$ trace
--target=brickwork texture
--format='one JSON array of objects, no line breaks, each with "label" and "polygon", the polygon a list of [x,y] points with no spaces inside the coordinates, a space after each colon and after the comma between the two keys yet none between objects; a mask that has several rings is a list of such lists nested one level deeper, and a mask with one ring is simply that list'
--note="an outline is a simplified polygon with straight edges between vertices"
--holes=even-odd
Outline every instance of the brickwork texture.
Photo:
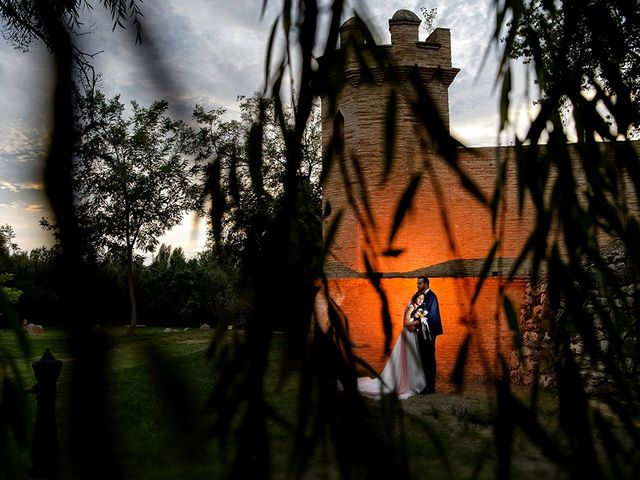
[{"label": "brickwork texture", "polygon": [[[389,21],[392,45],[382,45],[387,63],[381,65],[359,33],[356,20],[350,19],[341,27],[341,45],[346,64],[345,83],[335,103],[322,101],[323,147],[326,156],[334,135],[339,136],[343,147],[334,157],[323,191],[323,201],[332,213],[324,221],[324,232],[328,231],[338,212],[343,215],[324,269],[331,279],[332,293],[348,317],[350,335],[358,353],[379,371],[386,361],[378,295],[365,276],[365,256],[382,279],[382,285],[387,295],[394,324],[394,338],[398,336],[403,308],[415,290],[415,275],[428,274],[440,301],[445,334],[437,339],[438,375],[443,383],[449,378],[461,345],[468,335],[472,336],[467,377],[484,377],[495,369],[498,351],[509,355],[512,349],[510,332],[501,313],[500,289],[504,288],[518,312],[524,297],[527,272],[524,268],[516,281],[506,282],[505,276],[529,236],[535,221],[531,205],[527,202],[519,209],[515,172],[508,171],[504,194],[504,209],[497,225],[493,224],[489,210],[478,202],[461,183],[459,175],[437,154],[426,130],[412,110],[415,93],[408,76],[417,70],[445,126],[449,125],[448,88],[458,71],[452,64],[449,29],[437,28],[424,42],[418,39],[419,18],[411,12],[401,9]],[[494,192],[498,164],[515,153],[510,147],[466,148],[458,151],[459,166],[489,199]],[[421,178],[409,213],[391,243],[390,236],[397,207],[405,191],[416,176],[421,174]],[[500,231],[501,245],[480,299],[472,306],[471,299],[485,258],[496,239],[496,231]],[[385,132],[389,101],[394,101],[396,130],[392,168],[385,176]],[[389,249],[402,251],[398,256],[384,256]],[[364,73],[360,58],[368,65]]]}]

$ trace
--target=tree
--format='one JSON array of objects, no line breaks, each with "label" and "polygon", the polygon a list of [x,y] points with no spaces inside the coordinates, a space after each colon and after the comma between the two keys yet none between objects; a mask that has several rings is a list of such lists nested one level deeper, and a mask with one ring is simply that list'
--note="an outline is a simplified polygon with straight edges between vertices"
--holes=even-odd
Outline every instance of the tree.
[{"label": "tree", "polygon": [[[197,104],[192,115],[199,127],[192,130],[189,138],[189,150],[196,160],[207,165],[202,171],[205,176],[203,193],[211,195],[212,241],[214,248],[219,255],[227,253],[237,260],[242,257],[250,230],[265,229],[256,219],[264,214],[272,216],[277,208],[276,204],[283,194],[287,165],[286,144],[279,121],[289,126],[293,123],[294,111],[292,105],[282,111],[282,119],[278,119],[275,99],[265,99],[259,92],[250,97],[239,96],[240,120],[224,120],[225,110],[221,108],[208,110]],[[319,105],[314,104],[310,120],[304,131],[301,146],[301,161],[295,173],[304,187],[300,193],[306,196],[300,200],[313,207],[318,225],[320,221],[320,177],[322,165],[321,154],[321,126]],[[260,125],[262,137],[260,147],[261,163],[259,168],[253,168],[249,160],[249,151],[251,147],[252,129],[256,124]]]},{"label": "tree", "polygon": [[10,304],[17,304],[19,299],[22,294],[22,291],[16,288],[5,285],[13,279],[13,275],[8,273],[0,273],[0,295]]},{"label": "tree", "polygon": [[640,38],[637,33],[640,28],[640,5],[638,1],[597,0],[588,2],[584,5],[566,1],[558,2],[548,2],[540,0],[518,1],[518,8],[513,8],[514,18],[506,37],[506,50],[512,58],[521,58],[535,66],[537,81],[541,89],[542,98],[554,99],[566,109],[579,108],[579,100],[575,97],[582,92],[609,100],[604,102],[607,109],[627,109],[629,118],[622,118],[609,110],[606,121],[616,118],[619,124],[613,125],[619,134],[626,135],[639,126],[637,113],[640,109]]},{"label": "tree", "polygon": [[[614,238],[624,253],[630,276],[636,275],[640,267],[640,219],[632,204],[637,203],[640,180],[640,161],[637,146],[629,141],[640,120],[640,45],[637,33],[640,29],[640,5],[637,0],[545,1],[518,0],[499,5],[494,41],[503,41],[503,57],[497,82],[502,86],[501,112],[502,128],[509,127],[509,96],[512,92],[511,57],[525,57],[530,63],[532,72],[543,92],[527,132],[514,138],[515,153],[512,159],[502,160],[491,210],[496,221],[505,205],[501,190],[507,180],[518,183],[520,205],[529,200],[534,207],[534,229],[519,255],[518,263],[531,261],[534,282],[545,273],[549,329],[558,388],[559,426],[551,432],[538,420],[535,406],[524,408],[509,390],[507,374],[498,384],[498,410],[503,427],[496,444],[502,445],[501,474],[505,478],[509,475],[511,452],[507,452],[515,427],[520,427],[566,471],[569,478],[589,476],[633,477],[640,467],[637,454],[639,428],[627,421],[636,416],[640,395],[636,361],[640,347],[638,340],[640,309],[636,297],[629,304],[618,300],[626,297],[624,282],[606,260],[607,240]],[[593,392],[579,371],[580,360],[589,357],[590,366],[612,380],[612,392]],[[576,337],[585,343],[580,354],[573,349]],[[522,335],[515,323],[514,337],[522,343]],[[611,449],[611,445],[633,445],[629,448]],[[604,407],[594,407],[595,397]],[[597,308],[588,307],[597,298]],[[534,381],[532,399],[538,385]]]},{"label": "tree", "polygon": [[156,325],[196,327],[204,323],[213,326],[242,324],[241,296],[235,269],[226,267],[219,262],[216,255],[209,251],[200,253],[190,259],[185,258],[183,250],[179,248],[173,249],[169,246],[163,244],[159,248],[150,265],[146,266],[141,273],[140,292],[144,299],[141,314],[152,320]]},{"label": "tree", "polygon": [[14,253],[19,251],[18,245],[14,241],[15,237],[15,233],[13,229],[9,224],[4,224],[6,225],[0,226],[0,257],[4,259]]},{"label": "tree", "polygon": [[10,304],[16,304],[22,293],[19,289],[5,285],[12,280],[14,275],[6,271],[10,269],[10,257],[14,254],[20,252],[17,244],[13,242],[15,235],[13,229],[10,225],[6,224],[0,227],[0,293],[4,299]]},{"label": "tree", "polygon": [[[15,354],[3,344],[0,348],[0,378],[2,385],[0,392],[0,455],[4,459],[0,468],[0,478],[16,478],[20,462],[15,454],[16,449],[24,449],[28,444],[29,418],[27,409],[23,407],[26,403],[25,386],[24,380],[19,368],[19,359],[15,358]],[[6,224],[0,227],[0,330],[11,329],[19,340],[19,355],[27,359],[31,352],[29,344],[16,311],[16,305],[22,295],[22,291],[14,285],[13,264],[13,256],[20,252],[13,240],[15,235],[13,229],[10,225]]]},{"label": "tree", "polygon": [[20,252],[12,256],[12,269],[15,285],[24,292],[15,308],[20,318],[25,318],[35,323],[54,324],[59,323],[63,316],[60,299],[61,255],[57,245],[50,248],[40,247],[27,252]]},{"label": "tree", "polygon": [[86,248],[85,255],[98,257],[108,252],[122,255],[126,262],[130,307],[130,332],[134,333],[137,317],[133,270],[135,251],[153,251],[157,244],[157,238],[181,221],[184,212],[192,208],[194,195],[193,166],[181,151],[183,123],[171,120],[166,113],[168,106],[167,101],[156,101],[147,109],[131,101],[132,114],[126,117],[125,106],[118,95],[108,100],[100,91],[92,91],[78,98],[77,118],[78,140],[75,151],[72,175],[76,214]]}]

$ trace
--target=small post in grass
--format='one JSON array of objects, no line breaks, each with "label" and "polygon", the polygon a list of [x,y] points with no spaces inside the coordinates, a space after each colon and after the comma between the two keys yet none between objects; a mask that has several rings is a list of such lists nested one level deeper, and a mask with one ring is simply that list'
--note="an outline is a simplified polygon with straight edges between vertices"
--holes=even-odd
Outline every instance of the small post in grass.
[{"label": "small post in grass", "polygon": [[55,416],[55,405],[57,386],[57,381],[63,364],[60,360],[56,360],[48,347],[41,358],[31,363],[33,368],[37,383],[30,391],[37,396],[37,411],[31,455],[32,463],[32,475],[36,478],[52,478],[56,475],[58,450],[56,417]]}]

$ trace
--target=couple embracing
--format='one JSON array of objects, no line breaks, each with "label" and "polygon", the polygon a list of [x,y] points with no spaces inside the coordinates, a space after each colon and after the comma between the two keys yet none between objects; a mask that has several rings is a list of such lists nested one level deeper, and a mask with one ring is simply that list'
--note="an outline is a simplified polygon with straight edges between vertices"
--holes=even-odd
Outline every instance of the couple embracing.
[{"label": "couple embracing", "polygon": [[394,393],[401,399],[405,399],[417,393],[427,394],[435,393],[436,367],[435,345],[437,336],[443,333],[438,300],[436,294],[429,288],[429,279],[425,276],[419,276],[417,280],[417,291],[412,297],[404,312],[402,332],[396,341],[390,357],[382,372],[378,378],[358,378],[358,390],[362,395],[378,399],[382,394]]}]

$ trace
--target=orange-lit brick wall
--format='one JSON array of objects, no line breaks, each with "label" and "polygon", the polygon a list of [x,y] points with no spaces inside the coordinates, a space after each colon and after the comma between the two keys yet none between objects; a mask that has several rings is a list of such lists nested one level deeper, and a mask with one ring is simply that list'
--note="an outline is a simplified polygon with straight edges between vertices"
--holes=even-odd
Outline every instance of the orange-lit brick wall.
[{"label": "orange-lit brick wall", "polygon": [[[511,350],[512,334],[507,325],[504,314],[497,314],[498,293],[503,280],[494,278],[487,279],[473,309],[470,303],[478,278],[431,278],[431,287],[438,297],[443,321],[444,334],[437,339],[438,376],[440,381],[449,381],[461,345],[468,333],[473,334],[466,372],[468,378],[483,378],[494,371],[498,351],[508,355]],[[384,352],[384,336],[381,317],[382,301],[367,278],[335,279],[330,282],[330,293],[348,318],[349,335],[354,347],[354,352],[379,372],[383,368],[387,358]],[[414,278],[390,278],[380,281],[387,296],[393,327],[391,349],[402,328],[402,315],[407,302],[416,289]],[[505,291],[517,309],[524,297],[524,280],[519,279],[505,286]]]}]

